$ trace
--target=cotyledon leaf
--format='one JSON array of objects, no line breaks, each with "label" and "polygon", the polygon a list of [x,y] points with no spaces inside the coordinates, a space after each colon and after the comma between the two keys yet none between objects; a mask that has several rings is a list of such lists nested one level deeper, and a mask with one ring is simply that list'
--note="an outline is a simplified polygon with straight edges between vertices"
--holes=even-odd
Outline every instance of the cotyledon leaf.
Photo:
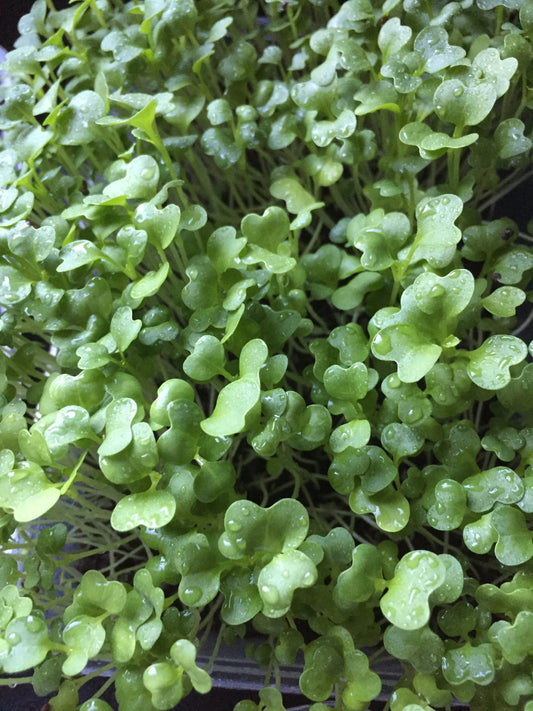
[{"label": "cotyledon leaf", "polygon": [[252,339],[243,348],[239,357],[240,377],[227,385],[220,391],[215,408],[211,416],[201,422],[202,429],[208,434],[215,437],[230,435],[241,431],[245,425],[246,414],[259,402],[260,394],[260,382],[259,371],[268,358],[268,348],[262,339]]},{"label": "cotyledon leaf", "polygon": [[121,499],[117,504],[111,515],[111,524],[115,530],[123,532],[130,530],[141,524],[149,528],[159,528],[169,523],[175,513],[176,503],[174,497],[169,491],[164,490],[150,491],[132,494]]},{"label": "cotyledon leaf", "polygon": [[381,599],[380,604],[381,610],[388,620],[401,629],[406,630],[414,630],[419,629],[427,623],[430,614],[429,597],[435,590],[443,584],[446,576],[446,567],[439,557],[430,551],[418,550],[406,554],[399,562],[393,579],[389,582],[389,589]]}]

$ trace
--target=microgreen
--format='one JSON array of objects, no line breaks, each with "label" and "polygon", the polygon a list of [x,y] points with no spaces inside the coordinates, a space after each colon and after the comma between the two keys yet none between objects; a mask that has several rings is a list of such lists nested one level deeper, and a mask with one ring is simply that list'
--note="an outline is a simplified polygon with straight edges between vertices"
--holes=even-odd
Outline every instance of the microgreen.
[{"label": "microgreen", "polygon": [[[301,691],[313,710],[364,711],[383,689],[375,661],[397,660],[404,670],[384,706],[391,711],[430,711],[464,701],[473,711],[533,709],[531,669],[533,622],[533,377],[531,329],[533,238],[518,214],[501,217],[503,199],[530,177],[533,0],[374,1],[73,0],[61,10],[50,0],[36,0],[5,63],[0,111],[0,685],[30,681],[55,711],[110,711],[101,694],[111,685],[120,710],[171,710],[192,690],[209,695],[219,644],[254,633],[247,653],[266,669],[258,701],[240,700],[234,711],[284,711],[282,664],[299,664]],[[111,675],[88,701],[84,686],[101,668]],[[199,653],[211,640],[215,651],[206,668]]]}]

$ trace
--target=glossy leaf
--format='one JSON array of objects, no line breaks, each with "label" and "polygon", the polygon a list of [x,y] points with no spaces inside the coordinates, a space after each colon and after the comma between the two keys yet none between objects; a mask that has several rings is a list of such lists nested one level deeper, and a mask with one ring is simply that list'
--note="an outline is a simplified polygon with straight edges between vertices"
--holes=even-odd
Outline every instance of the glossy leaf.
[{"label": "glossy leaf", "polygon": [[373,514],[377,524],[382,530],[390,532],[396,532],[402,530],[408,523],[410,511],[410,507],[406,498],[399,492],[390,487],[384,489],[373,495],[367,495],[362,488],[356,487],[350,496],[349,503],[350,507],[355,513],[362,514]]},{"label": "glossy leaf", "polygon": [[379,33],[377,42],[379,47],[383,54],[385,62],[389,56],[397,54],[409,40],[413,32],[410,27],[401,25],[400,19],[395,17],[388,20],[382,27]]},{"label": "glossy leaf", "polygon": [[333,593],[335,602],[343,609],[349,609],[357,603],[375,599],[381,590],[383,583],[381,575],[381,562],[378,549],[368,544],[360,544],[353,550],[351,566],[339,575]]},{"label": "glossy leaf", "polygon": [[166,408],[166,414],[168,418],[169,429],[159,436],[157,443],[157,450],[161,458],[167,462],[175,464],[188,464],[195,456],[199,446],[199,440],[201,433],[200,426],[203,415],[198,405],[187,399],[178,399],[170,402]]},{"label": "glossy leaf", "polygon": [[52,645],[48,635],[48,629],[44,619],[37,615],[32,614],[15,618],[6,626],[3,639],[4,644],[0,651],[0,662],[3,672],[9,674],[18,673],[36,666],[43,661]]},{"label": "glossy leaf", "polygon": [[111,198],[119,197],[124,195],[130,198],[151,198],[156,194],[159,177],[159,168],[155,160],[150,156],[138,156],[125,166],[122,171],[125,176],[108,184],[103,190],[103,194]]},{"label": "glossy leaf", "polygon": [[324,203],[315,200],[313,196],[308,192],[293,178],[282,178],[271,184],[270,191],[274,197],[285,201],[288,212],[298,215],[291,224],[291,229],[300,229],[309,225],[312,219],[312,211],[321,208]]},{"label": "glossy leaf", "polygon": [[14,517],[17,521],[24,522],[30,521],[40,517],[56,504],[60,496],[60,490],[51,483],[39,465],[29,462],[23,462],[21,466],[16,466],[12,452],[4,449],[0,454],[0,465],[2,473],[0,480],[0,506],[12,512]]},{"label": "glossy leaf", "polygon": [[[381,598],[380,606],[387,619],[402,630],[417,630],[427,624],[430,614],[430,599],[432,594],[438,592],[442,585],[446,586],[447,568],[443,556],[440,557],[428,551],[419,550],[408,553],[400,561],[396,569],[394,577],[389,584],[387,593]],[[462,581],[459,588],[452,595],[458,596],[462,588]],[[456,570],[452,575],[456,577]],[[462,575],[459,569],[460,579]]]},{"label": "glossy leaf", "polygon": [[71,676],[78,674],[87,666],[88,659],[98,654],[104,643],[105,639],[105,631],[99,620],[87,615],[80,615],[68,622],[63,631],[63,639],[69,650],[67,659],[62,666],[62,670],[64,674]]},{"label": "glossy leaf", "polygon": [[239,360],[239,379],[225,386],[219,394],[214,411],[210,417],[203,421],[201,425],[204,432],[212,436],[223,436],[233,434],[240,431],[244,427],[246,415],[259,401],[260,392],[259,371],[267,359],[268,351],[264,342],[260,339],[254,339],[246,344],[241,353]]},{"label": "glossy leaf", "polygon": [[384,639],[384,645],[388,652],[397,658],[409,661],[417,671],[426,674],[434,673],[440,668],[445,649],[444,644],[440,637],[427,626],[414,630],[408,630],[392,625],[385,630]]},{"label": "glossy leaf", "polygon": [[491,683],[495,674],[495,668],[491,644],[483,643],[475,646],[468,642],[458,648],[447,651],[443,659],[442,669],[444,677],[451,685],[458,685],[470,681],[478,685],[484,686]]},{"label": "glossy leaf", "polygon": [[437,89],[434,96],[436,114],[443,120],[461,127],[479,124],[491,111],[498,97],[502,95],[508,88],[510,79],[517,67],[517,61],[513,58],[501,59],[498,50],[491,48],[487,48],[475,56],[471,70],[465,68],[459,77],[445,80]]},{"label": "glossy leaf", "polygon": [[225,362],[224,348],[215,336],[205,335],[199,338],[195,343],[193,351],[185,360],[183,366],[184,371],[187,375],[195,380],[201,381],[207,381],[224,370]]},{"label": "glossy leaf", "polygon": [[132,494],[120,500],[113,511],[110,521],[114,529],[122,532],[130,530],[141,524],[149,528],[161,527],[170,522],[176,509],[176,503],[171,493],[165,490],[151,491],[140,493]]},{"label": "glossy leaf", "polygon": [[106,436],[98,450],[99,456],[107,456],[119,453],[129,445],[133,438],[131,426],[134,419],[137,413],[137,404],[130,398],[119,398],[106,407]]},{"label": "glossy leaf", "polygon": [[430,525],[438,530],[454,530],[460,526],[466,512],[466,494],[465,490],[460,483],[450,479],[442,479],[436,485],[434,491],[435,502],[428,510],[427,518]]},{"label": "glossy leaf", "polygon": [[476,512],[484,512],[489,510],[497,503],[513,504],[519,501],[524,496],[524,487],[520,478],[514,471],[506,467],[500,466],[482,472],[464,480],[463,485],[467,495],[469,508]]},{"label": "glossy leaf", "polygon": [[311,587],[316,581],[317,577],[316,568],[310,559],[302,552],[298,550],[288,550],[275,556],[260,572],[257,583],[263,604],[263,615],[276,618],[285,615],[290,607],[294,590],[301,587]]},{"label": "glossy leaf", "polygon": [[177,378],[172,378],[167,380],[158,388],[157,397],[152,404],[150,408],[150,418],[153,425],[153,429],[158,429],[166,425],[170,425],[170,416],[168,411],[168,407],[173,401],[180,400],[187,400],[192,402],[194,399],[194,391],[190,384],[184,380]]},{"label": "glossy leaf", "polygon": [[426,124],[419,122],[413,122],[405,125],[402,129],[400,135],[400,140],[407,145],[417,146],[421,157],[428,159],[433,159],[441,155],[445,154],[448,149],[459,149],[471,145],[479,138],[479,134],[475,133],[470,133],[464,136],[458,137],[451,136],[442,132],[435,132]]},{"label": "glossy leaf", "polygon": [[455,252],[455,246],[461,237],[461,231],[454,225],[455,221],[462,211],[462,201],[455,195],[449,194],[438,197],[426,198],[419,203],[416,208],[417,220],[417,231],[415,239],[416,248],[410,256],[411,264],[421,259],[427,261],[432,268],[439,268],[448,266]]},{"label": "glossy leaf", "polygon": [[252,619],[262,610],[263,604],[254,576],[250,571],[246,570],[235,569],[225,576],[221,584],[221,591],[225,597],[225,601],[221,611],[222,619],[228,624],[237,625],[248,621]]},{"label": "glossy leaf", "polygon": [[116,344],[118,349],[121,353],[125,351],[132,342],[138,335],[142,325],[141,319],[132,319],[132,311],[130,307],[124,306],[117,309],[112,318],[110,326],[110,332]]},{"label": "glossy leaf", "polygon": [[131,291],[131,296],[136,299],[143,299],[156,294],[168,276],[170,266],[168,262],[163,262],[156,271],[150,270],[142,277],[135,282]]},{"label": "glossy leaf", "polygon": [[171,204],[161,209],[150,203],[142,203],[137,208],[135,212],[134,219],[136,226],[146,231],[150,242],[162,249],[166,249],[173,241],[180,224],[181,213],[180,208],[176,205]]},{"label": "glossy leaf", "polygon": [[490,337],[477,349],[468,354],[469,361],[467,369],[468,375],[475,384],[488,390],[498,390],[506,386],[512,379],[508,368],[523,361],[527,354],[527,348],[524,342],[515,336],[507,335],[496,335]]},{"label": "glossy leaf", "polygon": [[250,501],[237,501],[230,505],[225,514],[224,523],[225,530],[218,543],[221,553],[227,558],[237,560],[257,552],[271,558],[273,554],[282,553],[298,548],[306,537],[309,521],[307,513],[302,504],[295,500],[283,499],[266,509]]},{"label": "glossy leaf", "polygon": [[461,47],[449,43],[447,31],[442,27],[438,26],[427,26],[421,30],[414,40],[414,50],[422,55],[422,70],[432,74],[440,71],[446,67],[453,64],[465,56],[465,50]]},{"label": "glossy leaf", "polygon": [[365,420],[353,420],[348,423],[341,425],[332,432],[329,442],[332,451],[336,453],[344,451],[348,446],[356,449],[360,448],[367,444],[371,435],[371,430],[370,423]]},{"label": "glossy leaf", "polygon": [[76,94],[58,116],[55,127],[61,143],[65,145],[82,145],[91,142],[99,131],[94,123],[105,115],[105,104],[99,95],[95,91],[86,90]]}]

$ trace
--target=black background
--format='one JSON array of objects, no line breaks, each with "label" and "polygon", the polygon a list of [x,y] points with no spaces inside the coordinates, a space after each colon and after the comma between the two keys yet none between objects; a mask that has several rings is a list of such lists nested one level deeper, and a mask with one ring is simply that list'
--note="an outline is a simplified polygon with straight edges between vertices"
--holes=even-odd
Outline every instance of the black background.
[{"label": "black background", "polygon": [[[19,18],[30,11],[34,0],[0,0],[0,44],[6,49],[12,49],[13,45],[19,34],[17,28]],[[68,6],[68,0],[56,0],[54,4],[57,10]]]},{"label": "black background", "polygon": [[33,0],[0,0],[0,44],[6,49],[11,49],[18,35],[17,25],[19,17],[28,12],[33,4]]}]

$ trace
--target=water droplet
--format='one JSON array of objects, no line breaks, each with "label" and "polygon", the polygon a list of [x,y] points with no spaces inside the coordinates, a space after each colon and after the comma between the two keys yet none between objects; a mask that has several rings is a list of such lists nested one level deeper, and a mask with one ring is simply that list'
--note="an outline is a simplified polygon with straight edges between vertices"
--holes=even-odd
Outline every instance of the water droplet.
[{"label": "water droplet", "polygon": [[308,571],[304,575],[303,580],[303,584],[308,587],[314,584],[314,577],[312,573]]},{"label": "water droplet", "polygon": [[290,572],[286,569],[282,571],[282,576],[286,579],[288,579],[290,576]]},{"label": "water droplet", "polygon": [[242,527],[241,523],[232,519],[231,519],[227,521],[226,527],[229,531],[236,532],[241,531]]},{"label": "water droplet", "polygon": [[427,203],[422,207],[420,211],[421,215],[426,217],[436,215],[435,207],[438,206],[438,200],[434,199],[432,201]]},{"label": "water droplet", "polygon": [[42,623],[39,618],[32,615],[29,615],[26,620],[25,623],[26,628],[31,632],[38,632],[42,627]]},{"label": "water droplet", "polygon": [[405,414],[403,418],[403,421],[408,424],[413,424],[417,422],[422,418],[423,414],[422,408],[414,404]]},{"label": "water droplet", "polygon": [[11,632],[5,636],[6,639],[11,646],[14,646],[18,644],[21,640],[20,636],[16,633],[15,632]]},{"label": "water droplet", "polygon": [[459,97],[463,95],[464,91],[464,88],[461,86],[457,86],[453,91],[453,93],[455,97]]},{"label": "water droplet", "polygon": [[180,598],[185,604],[192,605],[196,604],[200,600],[202,596],[202,592],[200,588],[195,586],[185,588],[183,591],[180,591]]},{"label": "water droplet", "polygon": [[419,555],[417,555],[418,551],[413,554],[407,554],[404,559],[406,564],[408,568],[412,569],[416,569],[418,567],[419,563]]},{"label": "water droplet", "polygon": [[386,379],[386,383],[389,388],[396,389],[400,388],[400,387],[402,383],[399,378],[397,374],[398,373],[394,373],[389,375]]},{"label": "water droplet", "polygon": [[141,204],[137,209],[135,216],[135,221],[138,223],[142,223],[146,221],[147,217],[145,213],[145,209],[144,204]]},{"label": "water droplet", "polygon": [[141,179],[148,181],[153,179],[155,174],[155,169],[156,168],[153,167],[149,168],[145,168],[141,170],[140,175]]},{"label": "water droplet", "polygon": [[261,595],[263,599],[267,604],[272,605],[276,605],[279,601],[280,597],[279,592],[274,586],[262,585],[261,588]]},{"label": "water droplet", "polygon": [[372,344],[376,353],[379,355],[384,356],[388,355],[392,351],[392,346],[389,338],[387,334],[379,333],[374,336],[373,344]]},{"label": "water droplet", "polygon": [[430,292],[429,292],[431,297],[434,298],[439,297],[445,294],[445,289],[443,285],[439,284],[436,284],[431,287]]}]

